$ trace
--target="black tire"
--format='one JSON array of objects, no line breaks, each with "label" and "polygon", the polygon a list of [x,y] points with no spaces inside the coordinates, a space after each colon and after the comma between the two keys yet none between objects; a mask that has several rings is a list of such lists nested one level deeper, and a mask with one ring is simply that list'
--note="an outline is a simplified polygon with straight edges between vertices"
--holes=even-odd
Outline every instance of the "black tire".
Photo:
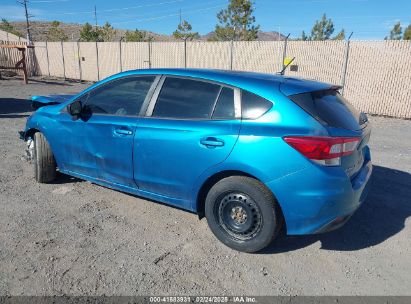
[{"label": "black tire", "polygon": [[53,153],[52,154],[51,148],[48,142],[42,133],[38,132],[34,134],[34,149],[33,158],[34,172],[34,176],[37,182],[42,183],[48,183],[54,180],[56,176],[56,164]]},{"label": "black tire", "polygon": [[269,245],[277,236],[282,225],[282,217],[276,200],[271,192],[260,182],[252,178],[243,176],[232,176],[223,179],[216,183],[210,190],[207,195],[205,205],[205,213],[209,227],[216,237],[222,242],[229,247],[236,250],[249,253],[258,251]]}]

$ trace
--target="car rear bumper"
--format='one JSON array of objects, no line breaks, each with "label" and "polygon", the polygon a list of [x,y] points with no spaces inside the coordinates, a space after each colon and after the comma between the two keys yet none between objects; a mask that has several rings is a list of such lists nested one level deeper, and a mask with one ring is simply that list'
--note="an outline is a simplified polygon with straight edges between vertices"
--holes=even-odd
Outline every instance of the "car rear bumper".
[{"label": "car rear bumper", "polygon": [[276,196],[282,209],[286,224],[287,234],[292,235],[298,235],[322,233],[337,229],[345,224],[365,200],[367,196],[369,187],[369,183],[372,171],[372,162],[368,159],[352,181],[341,168],[324,168],[314,167],[303,170],[267,184]]}]

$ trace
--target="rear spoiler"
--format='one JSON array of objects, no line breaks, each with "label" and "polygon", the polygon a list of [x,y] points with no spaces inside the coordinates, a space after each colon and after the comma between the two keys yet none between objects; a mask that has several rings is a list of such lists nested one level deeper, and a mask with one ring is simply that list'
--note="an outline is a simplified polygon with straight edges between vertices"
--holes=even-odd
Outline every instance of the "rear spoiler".
[{"label": "rear spoiler", "polygon": [[310,80],[296,78],[290,77],[285,77],[279,88],[282,93],[287,96],[304,93],[317,91],[330,90],[339,90],[342,88],[341,86]]},{"label": "rear spoiler", "polygon": [[36,110],[44,106],[60,104],[70,99],[76,95],[50,95],[48,96],[32,96],[31,100],[32,102],[32,106],[33,110]]}]

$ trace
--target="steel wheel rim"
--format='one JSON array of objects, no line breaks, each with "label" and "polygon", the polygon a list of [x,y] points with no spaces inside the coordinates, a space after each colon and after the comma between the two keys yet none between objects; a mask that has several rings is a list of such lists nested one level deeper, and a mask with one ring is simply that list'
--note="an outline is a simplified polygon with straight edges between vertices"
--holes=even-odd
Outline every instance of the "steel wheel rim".
[{"label": "steel wheel rim", "polygon": [[230,192],[221,195],[217,200],[218,203],[215,210],[215,214],[219,224],[225,232],[236,239],[243,240],[251,239],[260,231],[262,224],[262,218],[260,209],[251,197],[241,192]]}]

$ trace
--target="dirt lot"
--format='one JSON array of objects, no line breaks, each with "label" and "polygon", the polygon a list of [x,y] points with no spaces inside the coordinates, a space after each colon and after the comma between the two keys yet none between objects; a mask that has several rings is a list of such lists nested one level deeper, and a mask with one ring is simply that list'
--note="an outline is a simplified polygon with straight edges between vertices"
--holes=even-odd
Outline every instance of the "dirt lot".
[{"label": "dirt lot", "polygon": [[0,295],[7,295],[148,295],[221,295],[225,294],[270,295],[411,295],[411,121],[372,117],[373,129],[371,145],[375,168],[369,199],[343,228],[334,232],[318,236],[282,237],[264,252],[257,254],[244,254],[229,249],[216,240],[209,230],[205,219],[199,221],[196,215],[61,175],[54,184],[38,184],[33,181],[31,165],[22,159],[25,144],[18,139],[17,131],[22,129],[31,108],[27,100],[31,95],[77,92],[88,85],[38,79],[25,86],[20,80],[0,80]]}]

